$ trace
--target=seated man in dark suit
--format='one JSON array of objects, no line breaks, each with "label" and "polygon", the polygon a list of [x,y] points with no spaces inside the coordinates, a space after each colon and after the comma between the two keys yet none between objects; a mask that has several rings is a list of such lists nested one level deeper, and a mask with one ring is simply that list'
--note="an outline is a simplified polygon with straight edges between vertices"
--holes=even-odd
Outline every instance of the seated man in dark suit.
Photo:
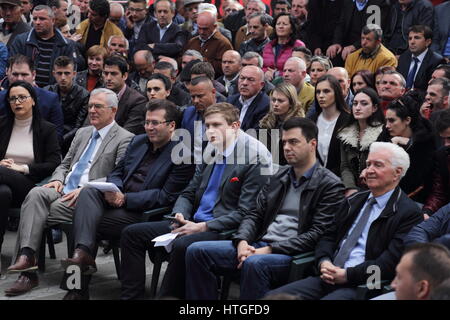
[{"label": "seated man in dark suit", "polygon": [[62,148],[63,155],[65,155],[69,148],[77,130],[82,126],[86,119],[88,112],[87,108],[89,97],[89,93],[86,89],[75,83],[76,67],[74,60],[71,57],[61,56],[56,58],[53,67],[53,75],[57,83],[53,85],[46,86],[44,89],[48,90],[57,94],[62,107],[64,118],[64,136]]},{"label": "seated man in dark suit", "polygon": [[446,62],[440,54],[433,51],[430,47],[432,40],[433,33],[430,27],[423,25],[416,25],[409,28],[408,39],[408,49],[400,55],[397,70],[406,78],[406,88],[409,89],[413,88],[426,91],[428,83],[435,68],[440,64]]},{"label": "seated man in dark suit", "polygon": [[257,205],[243,219],[236,233],[232,236],[232,240],[198,242],[190,245],[186,253],[186,299],[204,300],[217,298],[218,290],[216,278],[217,270],[228,273],[236,273],[240,268],[240,299],[249,300],[260,299],[271,289],[287,283],[292,255],[314,250],[318,240],[331,225],[335,210],[344,200],[344,186],[338,177],[317,162],[316,152],[318,129],[311,120],[302,118],[291,118],[283,124],[282,140],[284,152],[289,165],[284,167],[271,177],[257,196]]},{"label": "seated man in dark suit", "polygon": [[317,245],[315,251],[315,256],[320,276],[314,276],[291,283],[269,292],[268,294],[286,293],[300,296],[308,300],[324,299],[329,300],[352,300],[356,298],[356,286],[366,283],[371,274],[368,270],[368,266],[377,266],[381,280],[390,280],[394,278],[396,265],[399,261],[403,250],[403,239],[411,228],[423,220],[419,207],[399,188],[398,184],[409,168],[409,155],[400,147],[392,143],[374,142],[370,147],[365,174],[366,182],[369,190],[359,192],[347,199],[340,208],[336,207],[334,223],[327,230]]},{"label": "seated man in dark suit", "polygon": [[125,129],[135,134],[140,134],[144,132],[143,124],[145,115],[145,106],[147,99],[136,90],[129,87],[125,82],[128,76],[128,65],[125,59],[119,56],[111,56],[106,59],[103,71],[104,86],[113,91],[118,95],[119,101],[119,107],[115,119],[117,123]]},{"label": "seated man in dark suit", "polygon": [[[194,172],[194,166],[187,164],[175,164],[171,157],[172,149],[176,146],[177,142],[171,140],[179,118],[179,114],[174,104],[166,100],[154,100],[148,103],[145,121],[146,134],[135,136],[130,143],[123,158],[107,178],[107,182],[111,182],[118,187],[120,191],[103,193],[94,188],[85,188],[80,192],[74,212],[73,230],[75,251],[72,257],[60,261],[65,270],[69,265],[78,265],[85,274],[89,275],[97,270],[94,258],[96,254],[96,234],[104,238],[118,238],[124,227],[130,224],[139,222],[143,211],[172,205],[177,197],[190,181]],[[69,291],[64,299],[73,299],[88,298],[88,289],[86,285],[81,291]]]},{"label": "seated man in dark suit", "polygon": [[[63,134],[63,125],[64,127],[63,113],[58,98],[57,94],[48,91],[38,87],[34,86],[38,101],[40,115],[46,120],[54,124],[58,134],[62,142]],[[9,58],[9,67],[7,70],[7,81],[3,81],[2,85],[3,89],[7,89],[10,83],[20,80],[22,80],[34,85],[34,80],[36,75],[33,62],[30,58],[22,55],[17,55]],[[0,91],[0,115],[3,115],[5,111],[5,99],[7,90]]]},{"label": "seated man in dark suit", "polygon": [[243,217],[256,206],[256,195],[271,173],[271,155],[263,144],[239,129],[239,110],[228,103],[217,103],[207,108],[204,114],[207,138],[210,142],[204,153],[204,163],[197,165],[195,174],[189,185],[178,198],[172,210],[176,222],[171,226],[169,221],[142,223],[127,227],[122,233],[121,241],[122,263],[122,299],[134,299],[143,298],[145,291],[145,256],[148,249],[154,251],[152,240],[157,236],[171,232],[180,233],[174,241],[167,268],[162,282],[160,296],[171,296],[183,299],[185,292],[185,253],[188,246],[194,242],[209,240],[218,240],[221,232],[232,230],[238,227]]},{"label": "seated man in dark suit", "polygon": [[[50,182],[41,187],[35,187],[28,194],[22,206],[19,229],[16,244],[18,259],[13,258],[14,264],[8,268],[8,272],[22,272],[12,286],[4,292],[9,296],[16,296],[27,292],[38,285],[37,269],[36,252],[40,245],[43,230],[47,226],[54,226],[64,222],[71,222],[74,207],[80,192],[85,184],[94,180],[100,181],[105,180],[107,175],[112,171],[124,154],[128,144],[134,135],[115,124],[114,117],[117,110],[118,100],[115,94],[110,90],[105,88],[93,89],[89,102],[89,112],[90,126],[79,129],[69,150],[62,162],[53,172]],[[94,138],[96,132],[99,136]]]},{"label": "seated man in dark suit", "polygon": [[149,23],[145,23],[140,30],[138,39],[136,43],[136,50],[150,50],[155,58],[161,55],[177,58],[186,43],[188,36],[177,24],[172,22],[172,19],[175,14],[175,3],[168,0],[157,0],[154,5],[155,9],[155,16],[157,20]]},{"label": "seated man in dark suit", "polygon": [[269,98],[263,91],[264,83],[264,73],[259,67],[253,66],[247,66],[242,68],[238,79],[238,87],[239,93],[228,97],[227,102],[228,102],[236,106],[240,109],[240,117],[241,129],[244,130],[257,127],[261,118],[268,112],[270,103]]}]

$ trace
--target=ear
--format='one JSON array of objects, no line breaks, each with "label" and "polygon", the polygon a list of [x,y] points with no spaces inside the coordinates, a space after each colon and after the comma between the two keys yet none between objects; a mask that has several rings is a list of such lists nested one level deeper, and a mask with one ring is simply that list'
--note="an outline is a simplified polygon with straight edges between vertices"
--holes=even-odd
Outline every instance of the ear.
[{"label": "ear", "polygon": [[125,72],[123,75],[123,79],[126,80],[128,79],[128,72]]},{"label": "ear", "polygon": [[416,293],[417,299],[422,300],[428,300],[431,289],[430,291],[430,285],[428,281],[426,280],[422,280],[418,282],[416,286],[417,286],[417,291]]},{"label": "ear", "polygon": [[411,122],[411,117],[409,116],[408,116],[405,121],[409,126]]},{"label": "ear", "polygon": [[432,41],[432,39],[426,39],[426,46],[429,47],[431,45]]},{"label": "ear", "polygon": [[236,121],[232,123],[231,126],[234,130],[238,130],[240,127],[240,121]]}]

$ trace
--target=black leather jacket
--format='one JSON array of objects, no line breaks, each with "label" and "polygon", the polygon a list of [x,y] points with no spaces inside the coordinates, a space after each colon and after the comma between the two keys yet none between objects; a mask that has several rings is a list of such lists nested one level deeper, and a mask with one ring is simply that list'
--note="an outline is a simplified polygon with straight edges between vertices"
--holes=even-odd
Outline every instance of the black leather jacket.
[{"label": "black leather jacket", "polygon": [[[344,200],[344,186],[339,178],[330,171],[317,164],[310,179],[301,194],[298,224],[298,232],[296,237],[279,242],[274,242],[270,243],[273,253],[292,255],[308,251],[314,250],[319,239],[330,226],[333,220],[336,209],[339,208]],[[280,167],[278,172],[270,178],[258,195],[256,209],[249,212],[243,219],[237,232],[233,237],[233,242],[236,246],[241,240],[245,240],[250,243],[260,240],[266,233],[269,226],[275,219],[284,201],[287,191],[288,184],[291,183],[289,173],[291,166]]]}]

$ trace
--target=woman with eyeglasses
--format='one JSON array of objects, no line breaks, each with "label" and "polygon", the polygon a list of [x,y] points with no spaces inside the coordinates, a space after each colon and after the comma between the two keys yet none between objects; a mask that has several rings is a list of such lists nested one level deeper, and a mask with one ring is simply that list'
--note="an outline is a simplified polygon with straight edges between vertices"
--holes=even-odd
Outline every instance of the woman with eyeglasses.
[{"label": "woman with eyeglasses", "polygon": [[337,135],[341,128],[348,122],[350,115],[348,107],[343,96],[342,90],[338,81],[333,75],[325,75],[318,79],[315,88],[315,104],[319,107],[316,113],[311,116],[311,120],[315,122],[318,128],[318,140],[317,147],[319,158],[323,166],[330,170],[338,176],[340,176],[340,160],[341,162],[340,146]]},{"label": "woman with eyeglasses", "polygon": [[[280,83],[270,92],[270,111],[260,120],[258,129],[267,129],[267,148],[273,153],[271,149],[272,140],[271,139],[274,133],[271,129],[275,129],[278,130],[280,140],[279,143],[279,164],[282,165],[288,164],[285,159],[281,142],[281,127],[285,121],[292,117],[305,117],[304,109],[300,101],[298,101],[296,88],[291,83]],[[259,140],[262,141],[261,137],[260,135]]]},{"label": "woman with eyeglasses", "polygon": [[0,247],[0,251],[8,218],[8,212],[10,207],[20,207],[27,194],[38,182],[51,175],[54,170],[59,164],[61,160],[60,147],[56,131],[56,126],[42,119],[39,115],[35,90],[29,83],[22,81],[16,81],[10,85],[5,97],[6,101],[5,115],[0,118]]},{"label": "woman with eyeglasses", "polygon": [[306,46],[301,40],[296,39],[298,28],[294,17],[288,13],[281,13],[274,19],[273,24],[274,32],[272,33],[271,40],[265,47],[262,52],[263,62],[263,70],[265,74],[265,78],[267,81],[271,81],[275,78],[283,75],[283,67],[287,59],[292,56],[293,48],[296,47]]},{"label": "woman with eyeglasses", "polygon": [[411,91],[388,105],[385,117],[386,119],[385,125],[378,141],[392,142],[404,148],[410,157],[410,166],[404,177],[400,181],[400,188],[411,198],[417,202],[424,203],[427,192],[428,181],[432,174],[433,162],[432,157],[436,148],[435,143],[435,138],[431,123],[426,119],[420,116],[419,112],[420,102],[416,92]]},{"label": "woman with eyeglasses", "polygon": [[345,194],[347,197],[356,192],[361,188],[365,188],[365,184],[359,179],[361,172],[365,169],[370,145],[376,141],[382,131],[384,120],[384,116],[380,106],[380,100],[374,89],[366,87],[359,90],[355,94],[351,111],[351,115],[347,122],[337,135],[340,143],[340,152],[341,156],[340,173],[346,190]]},{"label": "woman with eyeglasses", "polygon": [[167,99],[170,94],[172,86],[170,79],[164,75],[157,73],[153,73],[149,78],[146,85],[147,95],[149,101],[156,99]]}]

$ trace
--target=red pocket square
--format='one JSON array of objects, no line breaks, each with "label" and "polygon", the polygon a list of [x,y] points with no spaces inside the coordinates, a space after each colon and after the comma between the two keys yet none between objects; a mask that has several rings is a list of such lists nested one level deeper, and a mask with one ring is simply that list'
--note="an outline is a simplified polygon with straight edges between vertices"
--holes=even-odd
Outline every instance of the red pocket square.
[{"label": "red pocket square", "polygon": [[238,177],[234,177],[230,179],[230,182],[239,182],[239,178]]}]

